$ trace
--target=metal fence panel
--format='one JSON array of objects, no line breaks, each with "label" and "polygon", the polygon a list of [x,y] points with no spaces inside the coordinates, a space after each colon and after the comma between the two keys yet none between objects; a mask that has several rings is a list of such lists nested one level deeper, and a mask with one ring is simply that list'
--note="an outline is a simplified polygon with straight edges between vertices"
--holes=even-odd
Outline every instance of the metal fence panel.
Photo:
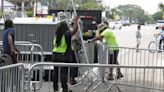
[{"label": "metal fence panel", "polygon": [[[135,51],[137,50],[136,48],[120,47],[108,47],[104,45],[106,44],[100,43],[98,46],[98,53],[103,54],[103,53],[107,56],[103,58],[105,59],[103,60],[99,60],[99,64],[100,63],[105,60],[107,63],[108,58],[111,58],[109,57],[108,57],[107,53],[109,53],[110,55],[111,51],[110,49],[114,49],[115,48],[119,49],[119,53],[118,55],[117,60],[120,66],[121,65],[129,66],[138,65],[153,66],[164,66],[164,62],[163,64],[164,58],[164,51],[158,52],[161,50],[153,50],[153,53],[151,52],[152,50],[150,49],[139,49],[138,48],[139,52]],[[115,59],[112,59],[113,61],[110,62],[114,62],[114,60]],[[99,50],[103,48],[104,50]],[[107,51],[104,51],[105,49]],[[112,58],[114,58],[113,56]]]},{"label": "metal fence panel", "polygon": [[88,61],[90,62],[87,62],[84,52],[83,48],[81,51],[81,53],[79,53],[80,58],[81,56],[81,61],[80,59],[81,63],[89,63],[87,64],[91,63],[89,64],[94,63],[94,43],[92,43],[84,42],[84,45],[86,49],[86,53],[88,57]]},{"label": "metal fence panel", "polygon": [[[18,63],[23,63],[25,64],[25,68],[28,69],[30,66],[31,65],[34,63],[39,62],[44,62],[43,49],[43,47],[41,45],[37,44],[33,44],[27,41],[16,41],[15,44],[15,46],[19,52],[17,54],[17,59]],[[2,43],[0,43],[0,48],[2,48]]]},{"label": "metal fence panel", "polygon": [[0,81],[1,79],[0,84],[0,92],[25,92],[24,89],[25,80],[24,82],[25,75],[24,66],[23,64],[13,64],[15,65],[11,65],[0,67]]},{"label": "metal fence panel", "polygon": [[[40,92],[53,92],[53,85],[52,81],[54,77],[53,76],[53,67],[55,66],[59,68],[59,77],[61,76],[60,71],[61,71],[61,67],[68,67],[68,75],[73,71],[70,71],[70,67],[86,68],[90,68],[94,71],[87,73],[86,70],[83,74],[76,77],[77,84],[75,85],[70,85],[69,82],[70,76],[68,76],[67,83],[68,81],[68,86],[70,90],[73,90],[73,92],[86,92],[84,91],[91,92],[108,92],[109,90],[112,92],[139,92],[137,91],[144,92],[163,92],[164,90],[163,88],[164,84],[164,72],[163,67],[155,66],[119,66],[115,65],[97,64],[86,64],[66,63],[50,63],[46,62],[44,63],[37,63],[32,66],[29,71],[29,76],[31,76],[31,74],[34,70],[41,69],[40,71],[45,71],[45,68],[48,72],[48,80],[46,81],[42,78],[45,76],[41,75],[39,76],[41,80],[31,80],[35,78],[33,78],[29,77],[29,79],[28,84],[29,82],[28,92],[30,92],[34,91],[34,87],[38,87],[36,90]],[[124,77],[117,79],[117,74],[115,70],[114,72],[114,76],[113,74],[114,80],[107,80],[106,76],[103,77],[105,78],[100,77],[99,68],[105,68],[103,69],[113,68],[114,70],[118,68],[120,68],[122,73],[124,76]],[[36,84],[30,85],[32,81],[38,81],[38,84]],[[62,90],[60,80],[59,82],[59,90]],[[103,71],[105,74],[109,74],[107,72]]]}]

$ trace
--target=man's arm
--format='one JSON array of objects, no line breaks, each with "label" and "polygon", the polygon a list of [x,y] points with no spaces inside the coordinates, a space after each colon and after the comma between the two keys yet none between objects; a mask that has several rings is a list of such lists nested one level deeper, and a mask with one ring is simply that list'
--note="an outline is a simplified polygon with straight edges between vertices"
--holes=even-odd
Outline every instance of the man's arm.
[{"label": "man's arm", "polygon": [[77,32],[78,28],[77,19],[78,21],[78,16],[76,16],[74,17],[74,21],[73,30],[71,36],[72,36]]},{"label": "man's arm", "polygon": [[12,33],[9,33],[8,36],[8,41],[10,48],[11,52],[11,56],[13,63],[13,64],[17,63],[16,54],[15,55],[16,51],[17,50],[15,50],[12,36]]},{"label": "man's arm", "polygon": [[100,35],[100,36],[95,37],[91,40],[94,42],[98,40],[102,40],[103,38],[104,37]]},{"label": "man's arm", "polygon": [[10,32],[8,35],[8,41],[10,48],[11,52],[15,52],[13,40],[12,35]]}]

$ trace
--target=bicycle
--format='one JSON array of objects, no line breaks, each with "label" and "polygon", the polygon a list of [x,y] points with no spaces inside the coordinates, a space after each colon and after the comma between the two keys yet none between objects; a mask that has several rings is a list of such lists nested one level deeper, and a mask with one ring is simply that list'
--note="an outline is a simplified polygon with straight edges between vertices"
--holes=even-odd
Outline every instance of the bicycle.
[{"label": "bicycle", "polygon": [[[160,49],[158,48],[159,46],[158,36],[156,35],[154,35],[155,39],[156,40],[150,41],[150,42],[148,46],[149,51],[152,53],[156,52],[156,51]],[[164,40],[161,45],[161,49],[164,50]],[[160,51],[159,50],[159,52],[160,52]]]}]

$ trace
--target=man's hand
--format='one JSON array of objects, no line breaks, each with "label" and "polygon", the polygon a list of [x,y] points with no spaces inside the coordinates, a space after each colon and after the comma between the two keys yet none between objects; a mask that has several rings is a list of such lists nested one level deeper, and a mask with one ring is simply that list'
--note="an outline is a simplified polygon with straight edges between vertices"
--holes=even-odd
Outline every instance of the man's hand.
[{"label": "man's hand", "polygon": [[74,16],[74,22],[77,22],[78,18],[78,16]]},{"label": "man's hand", "polygon": [[73,30],[71,35],[73,36],[77,31],[78,29],[78,25],[77,20],[78,22],[78,16],[75,16],[73,22],[74,20]]},{"label": "man's hand", "polygon": [[11,48],[11,53],[16,53],[16,50],[13,48]]},{"label": "man's hand", "polygon": [[13,47],[11,50],[11,55],[13,63],[13,64],[17,63],[16,52],[17,52]]},{"label": "man's hand", "polygon": [[90,39],[86,41],[89,43],[93,42],[93,39]]}]

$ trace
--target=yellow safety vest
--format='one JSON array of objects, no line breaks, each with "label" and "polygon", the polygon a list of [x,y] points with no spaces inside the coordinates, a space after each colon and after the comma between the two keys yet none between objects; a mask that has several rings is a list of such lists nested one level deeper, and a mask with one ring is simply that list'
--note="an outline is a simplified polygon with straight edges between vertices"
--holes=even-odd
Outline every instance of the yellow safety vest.
[{"label": "yellow safety vest", "polygon": [[65,35],[62,36],[60,47],[59,45],[57,48],[56,43],[56,36],[54,37],[53,46],[54,44],[53,52],[61,53],[65,53],[67,48],[66,40],[65,39]]}]

